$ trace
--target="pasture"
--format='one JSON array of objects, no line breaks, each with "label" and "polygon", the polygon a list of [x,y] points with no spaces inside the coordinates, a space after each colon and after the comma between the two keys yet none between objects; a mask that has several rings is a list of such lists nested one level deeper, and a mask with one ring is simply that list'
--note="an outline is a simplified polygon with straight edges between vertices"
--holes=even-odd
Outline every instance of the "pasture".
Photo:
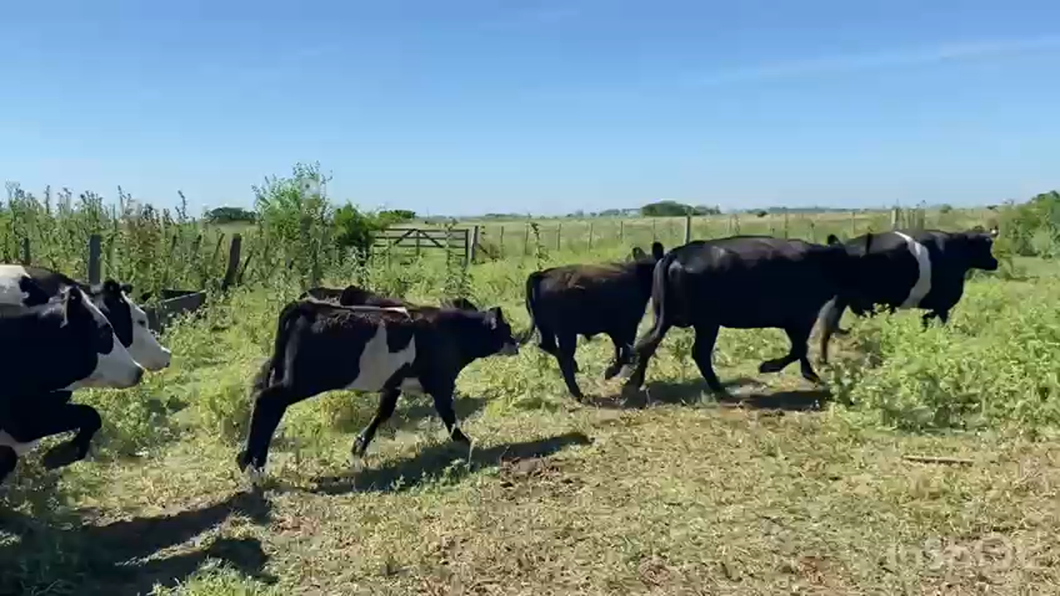
[{"label": "pasture", "polygon": [[[377,396],[335,392],[300,403],[288,411],[274,441],[263,494],[251,493],[235,462],[249,412],[248,383],[272,344],[277,312],[303,288],[280,267],[224,294],[212,293],[208,307],[167,327],[162,340],[173,352],[173,366],[129,390],[85,390],[74,398],[98,407],[105,421],[89,460],[49,473],[38,464],[43,447],[27,457],[0,488],[0,593],[7,594],[638,594],[1045,594],[1060,587],[1060,502],[1057,498],[1060,414],[1060,275],[1051,260],[1010,256],[996,274],[975,273],[947,326],[921,330],[918,312],[842,322],[852,335],[834,339],[831,364],[818,370],[831,392],[811,387],[793,366],[778,375],[759,374],[757,364],[788,350],[780,330],[721,331],[713,362],[739,401],[721,404],[710,396],[689,354],[693,331],[673,329],[650,364],[643,399],[620,399],[621,378],[601,380],[612,349],[605,337],[578,344],[579,382],[590,399],[584,406],[568,397],[555,360],[528,343],[516,358],[488,358],[471,365],[458,380],[457,415],[475,445],[471,452],[449,442],[428,397],[403,394],[394,418],[381,427],[364,461],[351,461],[349,448],[374,411]],[[530,249],[460,269],[432,257],[392,266],[329,267],[321,280],[332,287],[355,281],[425,304],[462,290],[481,308],[500,305],[517,330],[528,326],[523,293],[527,273],[550,264],[627,258],[633,245],[648,249],[650,231],[647,236],[596,242],[592,248],[533,240]],[[979,213],[956,212],[949,228],[982,223]],[[821,242],[832,226],[850,226],[847,220],[813,226]],[[659,234],[668,250],[676,241]]]}]

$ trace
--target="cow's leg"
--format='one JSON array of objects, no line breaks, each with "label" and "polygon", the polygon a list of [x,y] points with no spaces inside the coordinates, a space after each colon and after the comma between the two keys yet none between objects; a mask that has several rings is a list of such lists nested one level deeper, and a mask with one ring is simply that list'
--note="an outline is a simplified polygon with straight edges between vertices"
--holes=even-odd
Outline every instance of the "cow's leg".
[{"label": "cow's leg", "polygon": [[821,315],[821,332],[819,341],[820,359],[821,363],[827,363],[828,357],[828,345],[833,334],[838,334],[840,321],[844,311],[848,305],[841,297],[837,297],[826,304]]},{"label": "cow's leg", "polygon": [[577,366],[575,359],[575,354],[577,346],[577,335],[566,333],[559,337],[559,352],[557,357],[563,378],[568,389],[571,394],[575,399],[580,401],[583,397],[582,392],[577,384],[575,377]]},{"label": "cow's leg", "polygon": [[380,399],[376,414],[370,422],[361,432],[355,440],[352,452],[355,457],[362,457],[373,439],[378,427],[385,422],[392,416],[401,392],[399,388],[388,388],[380,391]]},{"label": "cow's leg", "polygon": [[89,405],[67,403],[68,392],[57,392],[40,398],[32,409],[13,417],[5,423],[5,431],[18,442],[26,443],[50,436],[76,430],[77,434],[70,440],[59,444],[50,449],[42,458],[42,463],[46,469],[55,469],[83,459],[87,456],[93,436],[102,427],[102,421],[98,412]]},{"label": "cow's leg", "polygon": [[55,425],[47,430],[46,434],[51,435],[70,430],[77,429],[77,434],[69,441],[60,444],[48,450],[42,457],[42,465],[48,470],[66,466],[87,457],[93,436],[102,426],[102,420],[99,414],[93,407],[83,404],[66,404],[56,414]]},{"label": "cow's leg", "polygon": [[635,368],[624,385],[623,392],[633,391],[639,388],[644,382],[646,370],[650,359],[654,354],[672,325],[667,321],[657,321],[652,330],[633,347],[632,354],[636,362]]},{"label": "cow's leg", "polygon": [[695,326],[695,339],[692,349],[693,358],[710,389],[717,394],[726,394],[725,390],[717,377],[712,365],[712,353],[719,331],[719,326],[713,323],[708,324],[699,324]]},{"label": "cow's leg", "polygon": [[7,476],[16,468],[18,460],[18,456],[14,449],[6,445],[2,445],[0,448],[0,485],[4,481]]},{"label": "cow's leg", "polygon": [[432,396],[436,410],[446,427],[449,435],[453,441],[463,443],[470,446],[471,440],[460,430],[456,417],[453,401],[453,394],[455,387],[450,383],[441,383],[434,386],[429,390],[425,387],[424,389]]},{"label": "cow's leg", "polygon": [[288,389],[284,384],[268,386],[259,393],[253,406],[245,449],[239,454],[237,462],[241,471],[246,470],[247,466],[253,466],[257,475],[264,469],[267,459],[269,446],[273,435],[288,406],[298,400],[290,398]]},{"label": "cow's leg", "polygon": [[613,363],[605,370],[604,378],[608,380],[616,376],[621,370],[623,366],[631,361],[632,344],[635,339],[635,328],[632,334],[621,332],[613,332],[608,334],[614,345],[615,354]]},{"label": "cow's leg", "polygon": [[759,372],[766,373],[773,373],[778,372],[793,362],[800,361],[802,376],[814,383],[821,382],[808,361],[808,348],[807,343],[813,327],[813,321],[808,325],[802,324],[786,327],[785,331],[791,343],[791,347],[788,354],[780,358],[764,361],[759,368]]},{"label": "cow's leg", "polygon": [[946,324],[948,320],[948,310],[944,309],[934,310],[925,313],[922,317],[922,328],[926,329],[930,322],[931,318],[937,317],[942,325]]}]

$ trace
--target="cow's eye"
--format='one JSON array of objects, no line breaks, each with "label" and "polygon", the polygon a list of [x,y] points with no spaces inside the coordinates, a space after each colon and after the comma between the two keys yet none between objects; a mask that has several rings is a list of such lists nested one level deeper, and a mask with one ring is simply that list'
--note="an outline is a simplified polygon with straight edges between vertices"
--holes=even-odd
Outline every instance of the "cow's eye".
[{"label": "cow's eye", "polygon": [[141,321],[137,321],[137,323],[140,327],[145,328],[149,327],[146,320],[139,320]]}]

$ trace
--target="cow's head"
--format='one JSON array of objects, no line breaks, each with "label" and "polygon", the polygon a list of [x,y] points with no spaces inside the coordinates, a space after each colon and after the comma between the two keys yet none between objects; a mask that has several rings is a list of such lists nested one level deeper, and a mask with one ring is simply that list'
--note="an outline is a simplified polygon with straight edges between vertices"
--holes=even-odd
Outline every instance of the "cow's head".
[{"label": "cow's head", "polygon": [[650,295],[652,285],[654,268],[656,263],[664,256],[665,252],[663,245],[659,241],[654,241],[651,246],[651,255],[647,254],[639,247],[634,247],[632,250],[633,261],[639,286],[646,292],[646,295]]},{"label": "cow's head", "polygon": [[136,361],[149,371],[156,371],[168,367],[171,359],[171,352],[159,343],[149,328],[146,312],[131,300],[132,286],[128,284],[119,285],[116,281],[109,279],[100,286],[92,289],[95,298],[94,302],[112,324],[115,335]]},{"label": "cow's head", "polygon": [[91,300],[87,298],[80,288],[72,286],[62,289],[59,299],[62,303],[63,319],[61,326],[66,332],[66,338],[79,356],[94,357],[94,364],[87,361],[81,364],[93,365],[90,374],[64,388],[69,391],[82,387],[100,387],[127,388],[137,385],[143,377],[144,369],[116,338],[112,325]]},{"label": "cow's head", "polygon": [[963,233],[958,244],[961,255],[968,267],[991,271],[996,271],[1000,265],[992,253],[993,243],[1000,232],[995,224],[989,231],[984,231],[980,228]]},{"label": "cow's head", "polygon": [[828,269],[829,275],[833,281],[844,294],[852,297],[857,295],[867,276],[872,276],[876,271],[871,262],[879,256],[871,253],[872,245],[875,239],[873,233],[868,233],[861,237],[842,242],[832,233],[827,238],[826,252],[830,254]]},{"label": "cow's head", "polygon": [[497,306],[483,311],[474,311],[460,310],[457,316],[464,320],[466,327],[460,331],[460,342],[470,342],[465,348],[470,356],[477,358],[495,355],[510,356],[518,354],[519,350],[517,341],[513,335],[511,327],[505,317],[501,307]]},{"label": "cow's head", "polygon": [[470,300],[461,297],[451,299],[443,300],[440,305],[444,308],[450,308],[468,311],[476,311],[479,309]]}]

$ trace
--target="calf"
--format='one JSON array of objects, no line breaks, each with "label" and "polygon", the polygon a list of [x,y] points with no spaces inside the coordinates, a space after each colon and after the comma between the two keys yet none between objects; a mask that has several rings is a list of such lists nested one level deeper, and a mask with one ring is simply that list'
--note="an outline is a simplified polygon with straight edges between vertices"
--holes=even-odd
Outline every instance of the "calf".
[{"label": "calf", "polygon": [[[300,300],[311,299],[348,306],[364,305],[369,306],[392,307],[398,307],[415,306],[401,299],[387,297],[351,284],[343,289],[320,287],[310,288],[299,297]],[[443,300],[440,305],[445,308],[455,308],[472,311],[478,310],[476,306],[465,298],[458,297],[456,298]]]},{"label": "calf", "polygon": [[[947,322],[950,311],[962,297],[966,274],[972,268],[991,271],[998,269],[998,262],[992,255],[992,243],[998,232],[996,227],[987,232],[977,230],[952,233],[935,230],[895,230],[874,235],[872,249],[863,260],[862,270],[858,276],[857,294],[840,294],[827,304],[821,313],[820,361],[826,364],[828,346],[831,336],[838,331],[843,311],[849,307],[858,317],[871,313],[877,305],[885,306],[891,313],[898,309],[920,308],[928,311],[922,315],[922,324],[926,327],[932,317],[937,317],[943,325]],[[847,241],[846,246],[853,247],[865,244],[865,236],[860,236]],[[829,245],[841,245],[840,241],[833,235],[828,236]]]},{"label": "calf", "polygon": [[591,340],[596,334],[607,334],[615,346],[614,362],[605,370],[604,379],[612,379],[630,359],[630,351],[652,290],[652,270],[665,253],[662,244],[654,241],[650,257],[638,247],[633,249],[631,261],[600,264],[576,264],[555,267],[531,273],[526,280],[526,307],[531,319],[531,327],[521,339],[527,341],[536,329],[540,335],[539,348],[556,358],[568,390],[575,399],[580,401],[584,396],[575,379],[578,366],[574,357],[579,334]]},{"label": "calf", "polygon": [[[653,327],[634,347],[637,364],[623,391],[634,391],[642,385],[649,360],[670,327],[695,328],[693,357],[711,390],[722,395],[724,390],[712,367],[712,352],[720,327],[741,328],[779,328],[785,331],[792,345],[788,355],[760,363],[759,372],[778,372],[795,361],[800,362],[802,377],[814,383],[820,382],[807,357],[807,342],[822,306],[840,291],[853,283],[862,251],[856,246],[828,246],[765,236],[736,236],[720,239],[691,242],[672,250],[655,265],[652,299],[655,318]],[[863,240],[866,251],[873,241],[870,234]]]},{"label": "calf", "polygon": [[[52,448],[44,457],[45,466],[52,469],[86,457],[92,436],[101,425],[99,414],[92,407],[67,403],[71,388],[79,386],[104,386],[126,388],[139,384],[145,371],[116,340],[111,325],[79,288],[73,286],[61,289],[55,299],[38,305],[4,310],[0,317],[0,361],[4,366],[4,392],[0,399],[0,482],[15,467],[18,456],[32,449],[45,436],[73,430],[80,431],[72,440]],[[23,292],[32,295],[45,292],[32,279],[24,278],[18,284]]]},{"label": "calf", "polygon": [[[61,289],[76,286],[89,296],[94,304],[108,319],[120,343],[141,366],[150,371],[156,371],[166,368],[170,364],[171,354],[169,350],[161,346],[148,327],[147,314],[129,297],[133,288],[128,284],[120,285],[113,280],[107,280],[99,286],[88,286],[55,271],[39,267],[6,264],[0,266],[0,305],[21,306],[40,304],[57,295]],[[21,280],[27,278],[34,280],[38,289],[32,294],[27,294],[18,288]]]},{"label": "calf", "polygon": [[462,369],[475,360],[497,354],[515,355],[519,348],[499,306],[482,312],[430,307],[399,307],[345,306],[309,300],[290,303],[280,312],[273,352],[252,383],[255,399],[245,449],[238,455],[238,467],[256,477],[263,471],[271,438],[287,407],[328,390],[379,391],[380,399],[376,415],[356,439],[352,452],[356,456],[364,454],[378,427],[392,415],[401,390],[424,391],[433,397],[436,409],[453,440],[470,444],[470,440],[459,429],[453,409],[455,382]]}]

